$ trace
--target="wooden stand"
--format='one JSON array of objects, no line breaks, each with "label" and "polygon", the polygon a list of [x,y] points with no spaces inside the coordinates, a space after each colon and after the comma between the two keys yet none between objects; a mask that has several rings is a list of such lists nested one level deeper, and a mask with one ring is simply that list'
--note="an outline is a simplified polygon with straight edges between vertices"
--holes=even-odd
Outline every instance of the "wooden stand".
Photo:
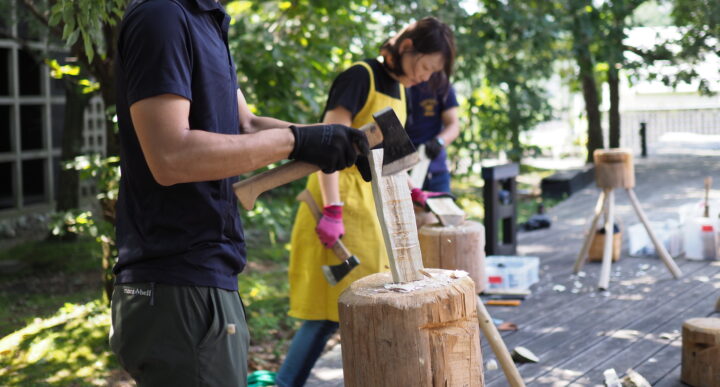
[{"label": "wooden stand", "polygon": [[682,382],[695,387],[713,387],[720,386],[720,318],[694,318],[684,322],[682,332],[682,355],[681,378]]},{"label": "wooden stand", "polygon": [[438,224],[426,225],[420,229],[419,234],[420,247],[424,266],[452,270],[465,270],[474,281],[477,293],[485,290],[485,258],[484,247],[485,243],[484,236],[485,230],[482,224],[471,221],[467,221],[458,226],[442,226]]},{"label": "wooden stand", "polygon": [[[682,273],[663,245],[654,234],[635,194],[633,189],[635,182],[632,154],[630,150],[624,149],[599,149],[594,152],[596,183],[602,191],[595,208],[594,214],[591,219],[585,240],[574,266],[574,272],[578,274],[587,259],[589,248],[594,237],[598,220],[601,214],[605,211],[605,230],[612,230],[614,222],[614,188],[625,188],[636,213],[646,229],[649,236],[652,241],[659,256],[668,269],[675,278],[679,278]],[[598,287],[602,290],[608,289],[611,268],[612,238],[605,238],[604,243],[602,265]]]},{"label": "wooden stand", "polygon": [[385,285],[394,283],[389,273],[379,273],[365,277],[353,283],[339,298],[339,308],[344,378],[344,386],[393,386],[483,386],[482,359],[480,347],[480,335],[477,319],[475,286],[468,276],[452,280],[443,269],[425,269],[435,277],[413,282],[415,289],[405,292],[398,292],[386,289]]}]

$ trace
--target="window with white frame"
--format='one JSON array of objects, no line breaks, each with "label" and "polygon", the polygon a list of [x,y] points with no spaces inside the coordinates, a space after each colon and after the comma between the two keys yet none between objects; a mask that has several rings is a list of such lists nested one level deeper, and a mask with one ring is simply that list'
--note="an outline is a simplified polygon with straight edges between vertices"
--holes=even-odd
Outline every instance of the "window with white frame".
[{"label": "window with white frame", "polygon": [[[53,79],[49,75],[49,68],[42,62],[46,58],[61,58],[63,49],[50,47],[45,41],[19,42],[13,39],[0,39],[0,215],[27,211],[52,209],[57,189],[57,177],[61,167],[61,150],[65,99],[62,81]],[[105,141],[104,108],[100,97],[94,97],[85,113],[84,144],[83,151],[103,153]],[[83,183],[81,193],[85,196],[93,193],[92,184]],[[19,32],[23,37],[23,26],[11,25],[10,30],[15,37]],[[12,15],[0,16],[6,26]],[[29,38],[37,38],[28,33]]]}]

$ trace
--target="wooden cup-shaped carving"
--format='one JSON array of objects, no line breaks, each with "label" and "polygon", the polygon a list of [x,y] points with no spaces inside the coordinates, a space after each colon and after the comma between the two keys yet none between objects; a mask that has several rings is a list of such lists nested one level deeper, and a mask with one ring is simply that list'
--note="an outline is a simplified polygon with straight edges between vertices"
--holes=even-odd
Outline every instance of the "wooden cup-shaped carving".
[{"label": "wooden cup-shaped carving", "polygon": [[[426,269],[433,277],[401,285],[393,283],[390,273],[373,274],[356,281],[342,293],[339,299],[339,307],[344,383],[347,387],[370,386],[378,387],[389,386],[471,386],[483,386],[482,361],[474,284],[468,276],[452,279],[447,271],[436,269]],[[386,290],[386,286],[405,286],[403,291]]]},{"label": "wooden cup-shaped carving", "polygon": [[478,294],[485,289],[485,254],[484,250],[485,244],[485,230],[482,224],[472,221],[467,221],[459,226],[443,226],[439,224],[426,225],[419,230],[419,238],[424,267],[440,268],[450,270],[463,270],[469,273],[475,284]]},{"label": "wooden cup-shaped carving", "polygon": [[597,186],[601,188],[633,188],[635,185],[635,177],[632,152],[628,149],[620,148],[615,148],[611,149],[598,149],[594,151],[595,177]]},{"label": "wooden cup-shaped carving", "polygon": [[703,387],[720,386],[720,318],[694,318],[684,322],[682,330],[682,354],[681,379],[684,383],[696,387]]}]

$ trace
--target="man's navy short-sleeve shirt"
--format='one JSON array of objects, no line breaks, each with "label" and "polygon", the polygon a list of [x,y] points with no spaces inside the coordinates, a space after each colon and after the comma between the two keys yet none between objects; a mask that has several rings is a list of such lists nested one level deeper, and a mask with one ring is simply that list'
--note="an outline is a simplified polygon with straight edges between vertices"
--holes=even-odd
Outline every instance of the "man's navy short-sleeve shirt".
[{"label": "man's navy short-sleeve shirt", "polygon": [[117,244],[120,259],[114,268],[118,283],[145,282],[217,287],[230,290],[237,290],[237,275],[245,265],[245,243],[232,185],[235,179],[228,179],[162,186],[154,180],[139,144],[129,111],[130,105],[143,99],[164,94],[175,94],[191,101],[189,119],[190,129],[236,135],[240,131],[237,101],[237,84],[235,70],[227,45],[227,32],[229,17],[215,0],[145,0],[131,3],[122,23],[119,38],[116,70],[117,86],[117,109],[121,150],[121,180],[117,209]]}]

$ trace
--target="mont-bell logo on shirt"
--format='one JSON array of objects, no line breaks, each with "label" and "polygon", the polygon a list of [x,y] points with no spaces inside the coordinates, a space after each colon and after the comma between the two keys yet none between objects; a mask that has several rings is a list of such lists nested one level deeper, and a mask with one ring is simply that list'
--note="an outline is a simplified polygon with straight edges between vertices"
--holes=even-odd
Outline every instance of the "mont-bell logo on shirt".
[{"label": "mont-bell logo on shirt", "polygon": [[420,104],[424,110],[424,116],[427,117],[433,117],[435,114],[435,110],[437,103],[436,99],[425,99],[420,102]]}]

